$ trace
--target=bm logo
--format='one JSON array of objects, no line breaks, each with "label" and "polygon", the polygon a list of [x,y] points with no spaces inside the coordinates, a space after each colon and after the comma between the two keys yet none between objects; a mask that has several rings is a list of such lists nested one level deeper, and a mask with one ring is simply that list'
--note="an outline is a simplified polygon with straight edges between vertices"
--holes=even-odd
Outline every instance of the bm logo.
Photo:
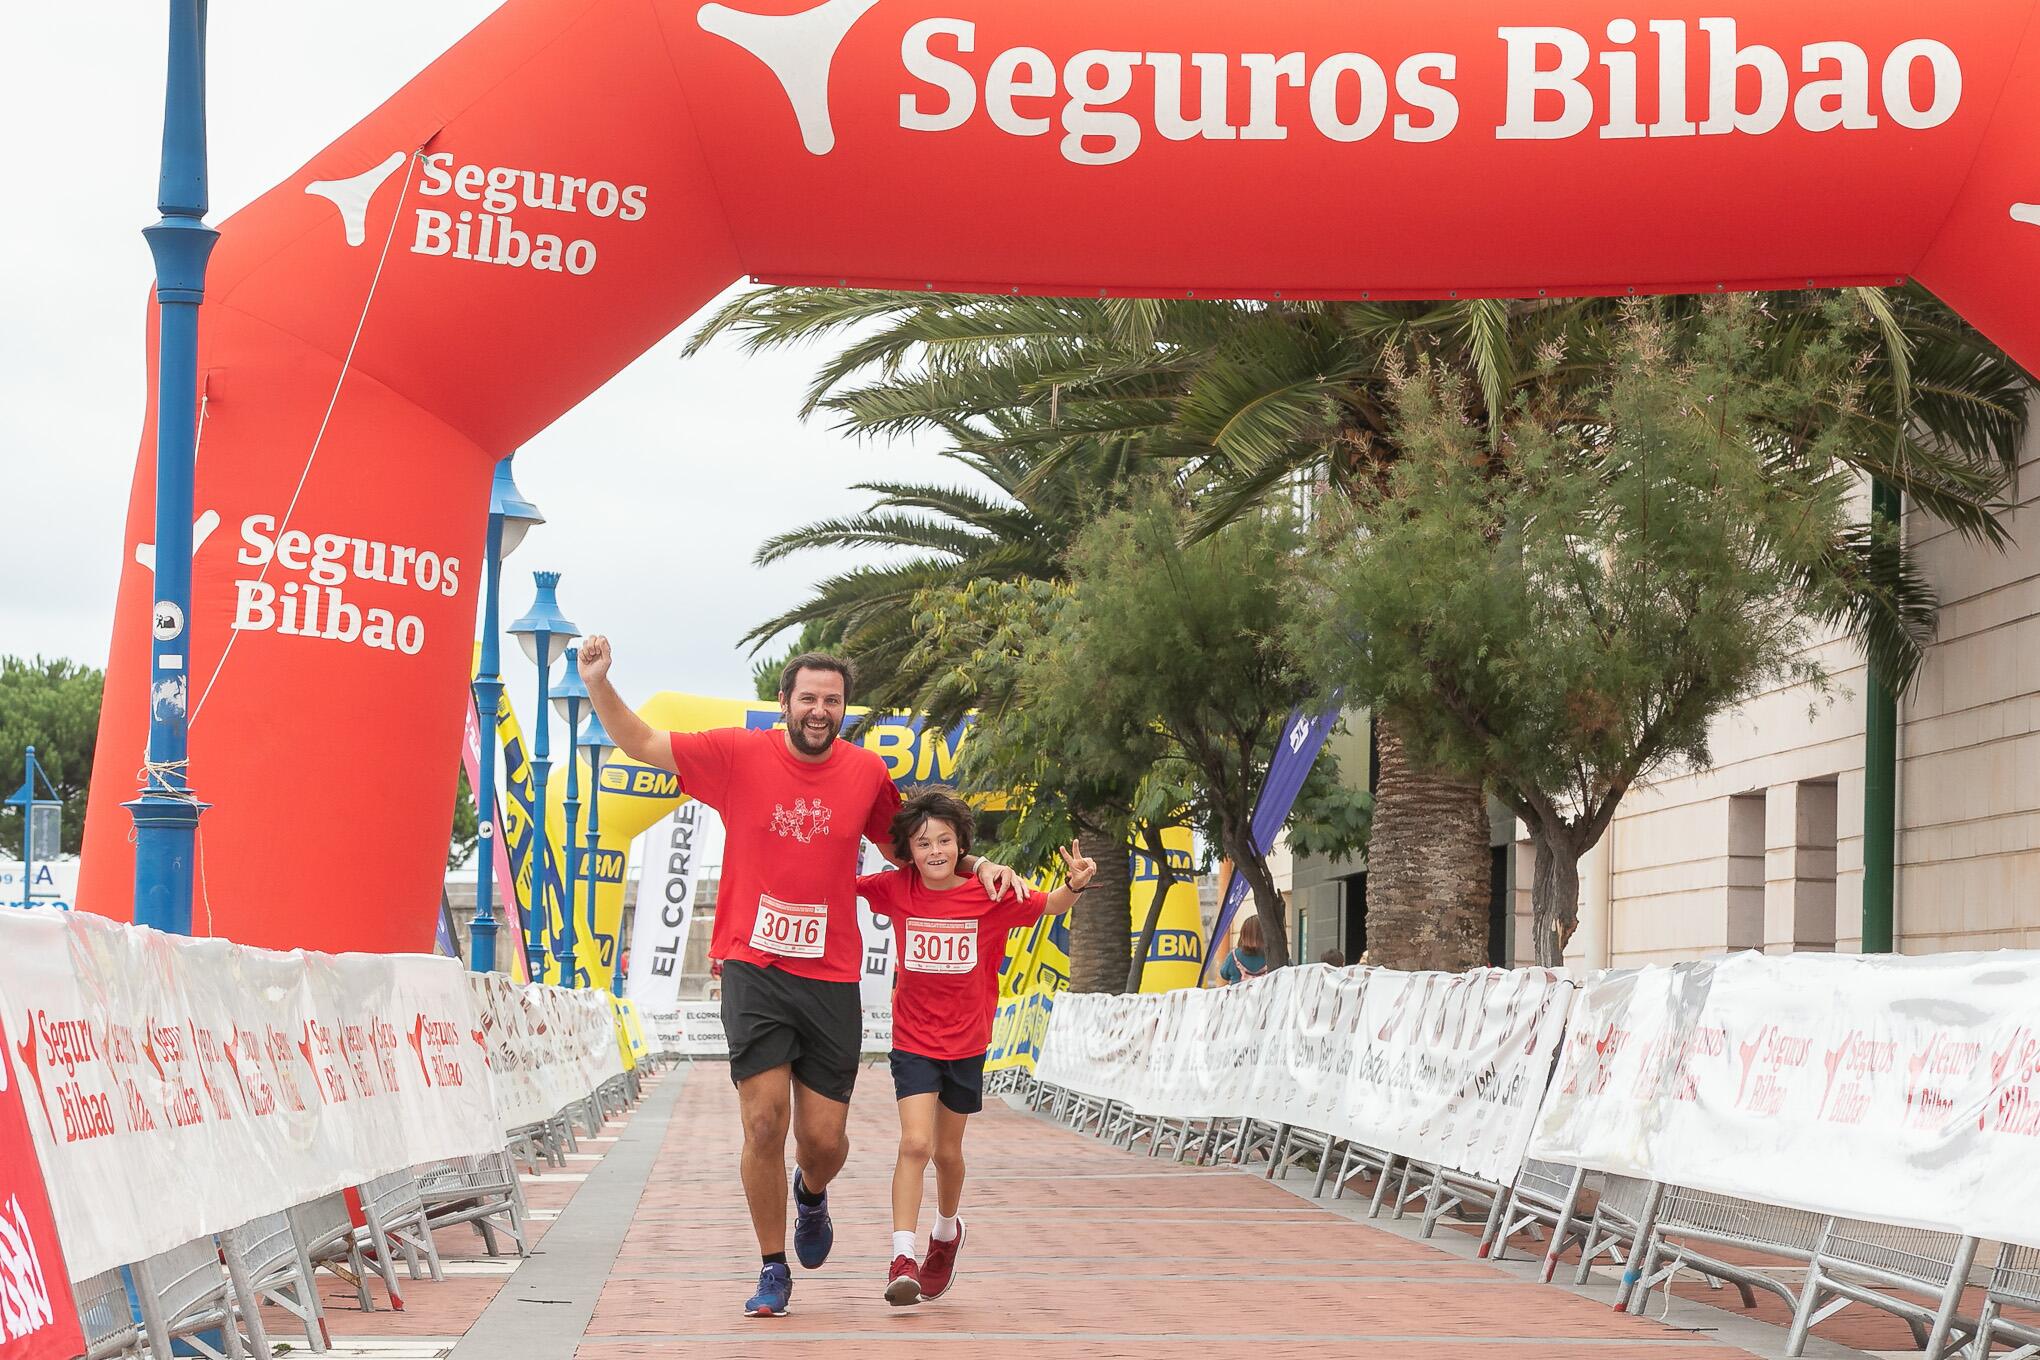
[{"label": "bm logo", "polygon": [[652,767],[627,764],[610,764],[601,771],[601,786],[604,792],[624,796],[671,800],[681,796],[678,775]]},{"label": "bm logo", "polygon": [[1201,962],[1202,954],[1202,941],[1196,932],[1178,929],[1158,929],[1153,937],[1148,958],[1148,962],[1173,961]]},{"label": "bm logo", "polygon": [[598,848],[594,853],[594,864],[595,876],[598,882],[622,884],[625,877],[625,852]]}]

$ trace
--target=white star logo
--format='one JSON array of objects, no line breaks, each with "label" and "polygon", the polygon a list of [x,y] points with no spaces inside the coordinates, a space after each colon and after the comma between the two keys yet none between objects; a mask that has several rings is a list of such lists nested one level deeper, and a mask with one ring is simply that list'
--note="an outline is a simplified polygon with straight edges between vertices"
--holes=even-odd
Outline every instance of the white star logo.
[{"label": "white star logo", "polygon": [[706,4],[697,12],[697,23],[703,30],[730,41],[758,58],[778,79],[797,119],[805,148],[816,156],[828,154],[836,144],[828,101],[828,83],[835,53],[853,25],[877,4],[879,0],[825,0],[819,6],[793,15],[763,15],[743,12],[719,3]]},{"label": "white star logo", "polygon": [[[194,555],[220,524],[220,518],[216,511],[206,510],[193,521],[192,547]],[[153,573],[156,565],[155,545],[151,543],[138,543],[133,552],[138,563]]]},{"label": "white star logo", "polygon": [[397,151],[369,170],[347,179],[313,181],[305,187],[306,194],[328,198],[340,210],[347,245],[355,248],[364,244],[367,209],[376,191],[407,159],[406,153]]}]

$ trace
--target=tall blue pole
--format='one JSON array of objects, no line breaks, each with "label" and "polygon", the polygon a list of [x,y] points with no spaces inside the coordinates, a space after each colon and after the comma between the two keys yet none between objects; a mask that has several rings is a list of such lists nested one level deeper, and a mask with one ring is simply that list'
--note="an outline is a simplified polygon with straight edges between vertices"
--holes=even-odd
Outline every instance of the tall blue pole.
[{"label": "tall blue pole", "polygon": [[[538,690],[537,725],[531,761],[535,797],[533,838],[536,843],[531,894],[531,918],[526,927],[527,962],[530,979],[535,983],[543,980],[546,952],[543,934],[550,929],[550,910],[547,891],[551,878],[550,838],[547,817],[547,794],[551,762],[549,756],[550,681],[549,676],[550,638],[540,644],[547,649],[538,666]],[[545,576],[552,575],[556,585],[557,574],[537,573],[543,586]]]},{"label": "tall blue pole", "polygon": [[494,853],[496,729],[503,687],[500,677],[500,587],[503,517],[492,506],[486,532],[484,612],[479,667],[473,689],[478,711],[479,741],[479,785],[475,790],[478,815],[478,848],[476,878],[476,912],[470,927],[470,970],[485,973],[494,970],[498,927],[492,908]]},{"label": "tall blue pole", "polygon": [[208,207],[205,114],[205,0],[170,0],[166,101],[158,203],[161,220],[143,231],[155,263],[159,312],[156,432],[155,594],[149,676],[150,722],[143,789],[128,805],[137,829],[133,920],[168,932],[191,933],[194,845],[200,806],[187,781],[192,531],[196,437],[198,323],[206,266],[218,234],[202,221]]},{"label": "tall blue pole", "polygon": [[34,870],[33,815],[35,799],[35,748],[31,745],[26,748],[24,763],[24,799],[22,807],[23,833],[23,861],[22,906],[25,910],[31,906],[31,888]]}]

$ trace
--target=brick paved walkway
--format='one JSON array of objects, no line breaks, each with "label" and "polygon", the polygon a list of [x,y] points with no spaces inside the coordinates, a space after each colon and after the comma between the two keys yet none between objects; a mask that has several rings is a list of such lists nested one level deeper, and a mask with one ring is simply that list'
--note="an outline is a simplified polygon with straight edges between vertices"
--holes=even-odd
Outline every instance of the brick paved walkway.
[{"label": "brick paved walkway", "polygon": [[[1666,1322],[1612,1313],[1605,1284],[1582,1293],[1536,1284],[1528,1264],[1476,1262],[1468,1233],[1443,1231],[1436,1242],[1416,1241],[1412,1224],[1366,1223],[1364,1199],[1315,1204],[1294,1188],[1231,1168],[1194,1169],[1121,1151],[996,1102],[972,1124],[965,1208],[972,1236],[951,1294],[913,1309],[891,1309],[880,1296],[889,1243],[888,1187],[897,1129],[884,1066],[864,1071],[852,1116],[852,1158],[831,1192],[838,1245],[823,1271],[797,1271],[791,1316],[753,1322],[740,1311],[756,1280],[756,1252],[736,1179],[738,1132],[734,1095],[721,1064],[701,1064],[660,1079],[629,1122],[611,1127],[585,1182],[545,1176],[531,1190],[534,1206],[561,1210],[537,1253],[516,1276],[455,1274],[445,1285],[414,1285],[407,1314],[363,1313],[330,1290],[335,1338],[348,1352],[397,1360],[450,1354],[453,1360],[796,1360],[878,1360],[918,1343],[946,1360],[1179,1356],[1194,1348],[1272,1360],[1365,1356],[1396,1360],[1728,1360],[1782,1355],[1783,1332],[1733,1312],[1676,1300]],[[1806,1353],[1817,1360],[1863,1354],[1819,1339]],[[441,1240],[449,1251],[473,1258],[479,1243],[451,1233]]]}]

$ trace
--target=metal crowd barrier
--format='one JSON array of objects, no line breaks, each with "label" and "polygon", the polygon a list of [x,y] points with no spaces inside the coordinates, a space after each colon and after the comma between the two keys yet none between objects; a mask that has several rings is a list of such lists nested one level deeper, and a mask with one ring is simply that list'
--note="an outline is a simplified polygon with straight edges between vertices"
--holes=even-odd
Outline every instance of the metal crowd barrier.
[{"label": "metal crowd barrier", "polygon": [[[1246,1166],[1261,1158],[1270,1179],[1302,1165],[1315,1170],[1312,1198],[1342,1197],[1351,1181],[1373,1179],[1369,1218],[1422,1206],[1421,1236],[1429,1237],[1445,1215],[1477,1207],[1485,1213],[1478,1254],[1503,1260],[1513,1240],[1526,1231],[1543,1239],[1540,1279],[1549,1284],[1568,1249],[1580,1249],[1574,1285],[1584,1285],[1600,1263],[1619,1269],[1616,1307],[1640,1315],[1655,1290],[1669,1291],[1679,1272],[1691,1272],[1713,1289],[1734,1286],[1745,1308],[1754,1307],[1756,1289],[1777,1295],[1794,1310],[1785,1355],[1801,1356],[1812,1329],[1852,1303],[1873,1307],[1906,1321],[1925,1360],[2040,1360],[2040,1324],[2004,1315],[2007,1307],[2040,1314],[2040,1249],[2003,1244],[1988,1271],[1978,1263],[1980,1242],[1974,1237],[1848,1219],[1550,1162],[1527,1160],[1511,1185],[1499,1185],[1314,1130],[1242,1117],[1174,1118],[1141,1114],[1120,1100],[1059,1088],[1022,1073],[997,1087],[1065,1125],[1129,1149],[1145,1138],[1150,1158],[1172,1143],[1178,1161]],[[1796,1288],[1762,1265],[1730,1260],[1706,1246],[1782,1261],[1805,1278]],[[1966,1290],[1983,1289],[1982,1307],[1972,1316],[1961,1311]],[[1993,1344],[2015,1347],[1992,1357]]]},{"label": "metal crowd barrier", "polygon": [[498,1255],[497,1233],[508,1235],[520,1257],[530,1254],[529,1219],[520,1182],[520,1157],[538,1174],[541,1162],[564,1165],[563,1149],[573,1145],[572,1121],[579,1115],[602,1117],[624,1112],[642,1096],[642,1081],[615,1078],[547,1121],[512,1131],[503,1150],[375,1177],[356,1188],[367,1224],[355,1226],[343,1193],[335,1192],[70,1284],[87,1345],[85,1360],[130,1356],[169,1357],[173,1341],[216,1360],[275,1356],[261,1310],[265,1303],[279,1307],[303,1326],[308,1350],[323,1355],[331,1343],[314,1275],[327,1267],[354,1288],[365,1312],[376,1307],[368,1286],[371,1273],[379,1275],[394,1309],[404,1307],[395,1265],[401,1257],[411,1279],[444,1277],[432,1232],[462,1222],[477,1228],[488,1256]]}]

